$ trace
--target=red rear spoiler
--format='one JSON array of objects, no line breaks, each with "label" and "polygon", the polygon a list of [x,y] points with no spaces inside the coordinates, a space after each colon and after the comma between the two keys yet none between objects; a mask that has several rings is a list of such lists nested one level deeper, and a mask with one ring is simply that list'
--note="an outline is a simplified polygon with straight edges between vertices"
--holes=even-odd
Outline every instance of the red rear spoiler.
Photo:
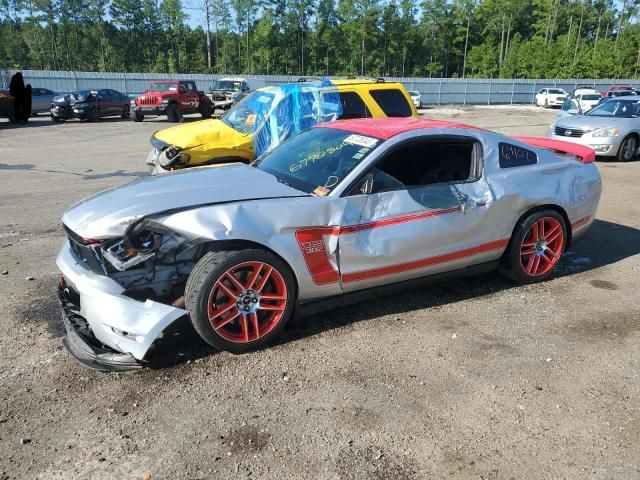
[{"label": "red rear spoiler", "polygon": [[596,156],[595,150],[590,147],[570,142],[546,138],[516,136],[515,139],[529,145],[550,150],[564,154],[572,155],[578,158],[581,163],[594,163]]}]

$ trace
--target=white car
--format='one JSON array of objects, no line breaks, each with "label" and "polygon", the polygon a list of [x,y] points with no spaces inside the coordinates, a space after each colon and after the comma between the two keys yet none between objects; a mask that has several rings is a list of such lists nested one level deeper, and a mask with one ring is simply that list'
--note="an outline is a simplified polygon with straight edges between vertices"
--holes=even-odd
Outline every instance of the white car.
[{"label": "white car", "polygon": [[562,106],[564,102],[568,95],[564,89],[560,88],[544,88],[537,93],[535,97],[535,102],[537,106],[543,106],[546,108],[553,106]]},{"label": "white car", "polygon": [[583,113],[588,111],[592,108],[599,104],[603,96],[594,90],[590,92],[586,91],[581,91],[575,95],[575,99],[578,103],[582,112]]},{"label": "white car", "polygon": [[419,91],[408,91],[409,94],[413,103],[416,108],[420,108],[421,106],[421,95]]}]

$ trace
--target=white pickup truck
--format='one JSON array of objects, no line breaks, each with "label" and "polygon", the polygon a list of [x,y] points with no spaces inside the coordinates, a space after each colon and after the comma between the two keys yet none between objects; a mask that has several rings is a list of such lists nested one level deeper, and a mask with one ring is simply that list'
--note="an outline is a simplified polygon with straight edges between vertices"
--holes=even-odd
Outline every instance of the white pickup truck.
[{"label": "white pickup truck", "polygon": [[266,85],[265,80],[253,79],[248,79],[240,77],[226,77],[217,80],[214,88],[213,86],[208,94],[216,109],[228,110],[231,106],[245,96],[249,92]]}]

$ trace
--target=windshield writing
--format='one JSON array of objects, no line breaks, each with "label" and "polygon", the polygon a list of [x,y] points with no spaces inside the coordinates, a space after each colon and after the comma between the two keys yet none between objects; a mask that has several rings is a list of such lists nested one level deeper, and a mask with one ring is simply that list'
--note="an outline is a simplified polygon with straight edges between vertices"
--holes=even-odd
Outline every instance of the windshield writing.
[{"label": "windshield writing", "polygon": [[380,145],[381,141],[377,138],[358,135],[348,131],[330,128],[312,128],[286,141],[269,153],[263,156],[254,162],[254,166],[275,176],[282,182],[302,191],[322,196],[326,195],[338,185],[358,164],[366,158]]}]

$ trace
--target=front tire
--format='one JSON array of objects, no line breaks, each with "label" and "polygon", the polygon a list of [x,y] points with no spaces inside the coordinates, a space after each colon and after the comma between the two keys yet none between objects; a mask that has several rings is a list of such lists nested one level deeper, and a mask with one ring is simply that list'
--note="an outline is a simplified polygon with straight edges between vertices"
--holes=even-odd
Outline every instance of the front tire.
[{"label": "front tire", "polygon": [[546,280],[552,275],[565,249],[568,236],[567,231],[567,225],[563,217],[556,210],[544,209],[532,213],[521,219],[514,230],[511,240],[503,256],[500,271],[505,275],[518,283],[532,283]]},{"label": "front tire", "polygon": [[138,111],[134,111],[132,115],[131,114],[131,119],[135,122],[142,122],[144,119],[144,114]]},{"label": "front tire", "polygon": [[182,114],[175,103],[172,103],[168,105],[167,110],[167,117],[169,121],[170,122],[175,123],[179,122],[182,118]]},{"label": "front tire", "polygon": [[242,353],[260,348],[270,343],[280,335],[293,313],[296,296],[296,284],[292,271],[282,260],[270,252],[259,249],[244,249],[246,250],[209,252],[196,265],[188,278],[185,290],[185,302],[195,329],[204,341],[217,348],[235,353]]},{"label": "front tire", "polygon": [[638,138],[634,135],[628,135],[623,141],[620,146],[616,155],[616,160],[620,162],[627,162],[632,160],[636,156],[636,152],[638,147]]},{"label": "front tire", "polygon": [[209,103],[205,103],[200,106],[200,111],[202,118],[206,119],[211,118],[212,113],[211,106]]},{"label": "front tire", "polygon": [[89,117],[89,121],[92,122],[98,122],[100,119],[100,112],[98,107],[94,107],[91,111]]}]

